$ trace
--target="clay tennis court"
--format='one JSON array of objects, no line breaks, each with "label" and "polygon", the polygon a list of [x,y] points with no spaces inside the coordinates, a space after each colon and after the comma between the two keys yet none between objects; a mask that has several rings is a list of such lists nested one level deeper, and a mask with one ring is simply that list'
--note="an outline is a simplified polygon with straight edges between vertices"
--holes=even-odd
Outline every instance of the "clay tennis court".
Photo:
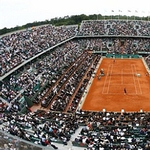
[{"label": "clay tennis court", "polygon": [[[150,78],[147,74],[146,66],[144,64],[141,58],[135,59],[119,59],[107,58],[103,58],[99,64],[99,65],[95,73],[95,75],[93,79],[89,85],[89,88],[87,89],[87,93],[84,97],[81,107],[82,110],[101,111],[104,109],[107,111],[111,111],[120,112],[122,109],[127,112],[134,112],[142,110],[145,111],[150,111]],[[104,72],[104,76],[102,76],[99,81],[98,76],[100,73],[101,68]]]}]

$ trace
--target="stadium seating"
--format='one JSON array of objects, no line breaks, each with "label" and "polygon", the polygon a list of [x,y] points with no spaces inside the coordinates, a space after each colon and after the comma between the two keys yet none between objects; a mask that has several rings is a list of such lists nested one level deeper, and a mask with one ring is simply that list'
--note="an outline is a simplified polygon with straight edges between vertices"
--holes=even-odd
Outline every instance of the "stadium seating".
[{"label": "stadium seating", "polygon": [[[3,131],[7,132],[13,135],[34,143],[45,146],[49,145],[52,142],[66,145],[78,128],[82,129],[72,142],[72,145],[85,148],[90,150],[93,149],[97,150],[101,148],[104,149],[146,149],[150,148],[150,127],[149,112],[144,112],[140,113],[136,112],[130,113],[126,112],[122,113],[114,112],[91,112],[79,110],[77,108],[88,84],[101,57],[104,54],[111,58],[115,53],[119,57],[124,55],[124,59],[130,57],[134,58],[138,57],[139,52],[143,52],[148,66],[150,68],[150,61],[149,57],[150,47],[150,39],[149,22],[138,20],[129,21],[125,20],[88,20],[82,22],[78,30],[78,26],[64,26],[56,27],[52,25],[48,25],[35,28],[28,30],[12,33],[8,35],[4,35],[0,40],[0,75],[1,79],[0,84],[0,95],[1,99],[0,103],[1,119],[0,123]],[[40,105],[40,109],[45,109],[48,111],[39,110],[35,112],[31,112],[30,107],[31,104]],[[18,68],[7,76],[10,71],[24,63],[22,68]],[[26,62],[35,56],[39,56],[27,63]],[[9,105],[5,104],[3,100],[7,102]],[[25,108],[25,113],[21,113]]]}]

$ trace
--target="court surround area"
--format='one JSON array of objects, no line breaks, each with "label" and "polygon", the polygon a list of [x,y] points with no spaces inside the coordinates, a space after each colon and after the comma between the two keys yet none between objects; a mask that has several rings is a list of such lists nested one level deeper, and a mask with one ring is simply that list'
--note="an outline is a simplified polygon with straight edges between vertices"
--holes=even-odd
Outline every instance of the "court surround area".
[{"label": "court surround area", "polygon": [[[113,111],[118,112],[123,111],[130,112],[145,111],[149,111],[150,109],[150,98],[149,94],[150,90],[150,78],[147,70],[142,59],[143,58],[126,59],[116,58],[118,59],[110,58],[102,58],[102,59],[91,81],[90,82],[82,101],[81,108],[82,110],[101,111],[103,110],[108,111]],[[101,76],[101,70],[103,70],[104,75]]]}]

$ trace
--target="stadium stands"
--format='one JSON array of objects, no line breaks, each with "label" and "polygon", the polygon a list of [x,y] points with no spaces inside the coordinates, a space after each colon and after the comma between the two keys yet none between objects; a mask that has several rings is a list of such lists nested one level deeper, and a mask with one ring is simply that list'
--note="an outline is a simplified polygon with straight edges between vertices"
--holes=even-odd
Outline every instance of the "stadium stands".
[{"label": "stadium stands", "polygon": [[68,38],[76,35],[76,32],[77,26],[68,26],[70,27],[63,26],[57,27],[50,25],[46,25],[48,26],[37,27],[39,28],[32,28],[34,29],[19,32],[13,33],[12,34],[1,37],[0,43],[1,59],[1,65],[0,74],[1,76],[9,71],[21,63],[39,53],[47,49],[48,48],[53,46]]},{"label": "stadium stands", "polygon": [[[5,35],[0,38],[0,86],[0,94],[1,128],[3,131],[31,142],[44,146],[51,145],[54,149],[56,144],[51,144],[51,142],[67,145],[74,133],[80,128],[82,129],[72,142],[73,146],[79,146],[90,150],[107,149],[150,149],[150,127],[149,112],[120,113],[112,112],[87,112],[77,109],[79,103],[89,81],[96,67],[98,62],[103,54],[126,54],[126,56],[142,53],[147,63],[148,67],[150,66],[149,51],[150,53],[150,23],[142,20],[135,21],[119,20],[89,20],[87,21],[82,21],[78,32],[78,26],[63,26],[57,27],[50,25],[43,26]],[[27,63],[9,75],[5,77],[5,75],[15,68],[37,55],[38,57]],[[45,109],[48,111],[39,110],[32,113],[30,108],[33,104],[40,105],[41,109]],[[56,45],[64,41],[64,44]],[[51,46],[53,48],[47,51]],[[10,104],[6,105],[5,101]],[[24,108],[25,113],[22,113]]]},{"label": "stadium stands", "polygon": [[148,36],[150,35],[149,30],[149,22],[145,21],[135,20],[132,21],[128,20],[94,20],[85,20],[87,21],[82,21],[78,35],[86,36],[103,35],[109,35],[126,36]]}]

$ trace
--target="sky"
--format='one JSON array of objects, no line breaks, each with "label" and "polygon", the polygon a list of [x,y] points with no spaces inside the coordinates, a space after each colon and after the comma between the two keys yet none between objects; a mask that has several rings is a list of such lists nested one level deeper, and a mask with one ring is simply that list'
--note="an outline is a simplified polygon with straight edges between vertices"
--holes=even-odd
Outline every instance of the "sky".
[{"label": "sky", "polygon": [[133,16],[131,15],[140,16],[150,16],[150,10],[149,8],[150,4],[150,0],[0,0],[0,29],[4,28],[5,27],[9,28],[19,26],[21,26],[27,23],[31,23],[37,21],[42,21],[49,20],[56,17],[60,17],[76,15],[84,14],[87,15],[95,14],[110,15],[124,15]]}]

